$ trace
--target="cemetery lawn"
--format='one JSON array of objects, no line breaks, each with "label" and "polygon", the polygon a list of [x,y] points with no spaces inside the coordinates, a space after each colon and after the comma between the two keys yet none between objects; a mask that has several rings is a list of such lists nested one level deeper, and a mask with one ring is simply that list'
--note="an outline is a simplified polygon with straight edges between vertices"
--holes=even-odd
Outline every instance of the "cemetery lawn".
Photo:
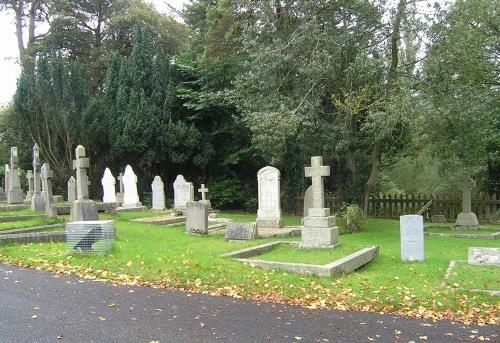
[{"label": "cemetery lawn", "polygon": [[[112,215],[101,215],[101,219],[115,219],[117,234],[114,250],[106,256],[67,255],[65,243],[53,243],[0,246],[0,262],[55,272],[78,275],[89,279],[104,280],[125,284],[136,284],[180,289],[209,294],[301,305],[313,308],[386,312],[423,318],[459,320],[469,322],[498,324],[500,305],[498,297],[458,290],[465,285],[476,280],[477,276],[474,270],[461,273],[459,282],[450,283],[446,286],[440,285],[451,260],[466,260],[468,246],[499,247],[500,242],[492,240],[425,237],[425,263],[402,263],[400,258],[399,220],[369,219],[362,226],[362,232],[340,235],[339,242],[346,247],[379,245],[380,257],[352,274],[331,278],[296,275],[288,272],[254,268],[231,259],[219,257],[221,254],[282,239],[272,239],[238,242],[226,242],[221,234],[205,237],[186,235],[184,225],[168,227],[133,222],[129,219],[148,216],[151,212],[132,213],[123,212]],[[254,221],[256,216],[230,213],[221,213],[218,217],[227,217],[237,220]],[[308,252],[297,251],[294,260],[307,259]],[[496,285],[499,273],[488,276],[489,284]],[[299,217],[286,217],[285,222],[300,223]],[[298,241],[297,237],[287,239]]]},{"label": "cemetery lawn", "polygon": [[38,226],[54,224],[62,223],[66,222],[65,217],[60,216],[58,219],[48,219],[44,217],[39,217],[24,221],[8,222],[0,223],[0,231],[3,231],[15,229],[28,228]]},{"label": "cemetery lawn", "polygon": [[0,211],[0,217],[11,216],[29,215],[40,214],[44,214],[44,211],[35,211],[30,208],[31,207],[27,207],[25,208],[20,210],[8,211]]},{"label": "cemetery lawn", "polygon": [[424,230],[427,232],[437,233],[454,234],[491,234],[496,232],[500,232],[500,227],[487,227],[486,229],[468,230],[452,230],[451,228],[441,227],[428,227]]},{"label": "cemetery lawn", "polygon": [[500,290],[500,278],[498,275],[498,267],[474,266],[458,262],[449,277],[448,282],[450,284],[458,284],[461,288],[472,289],[480,289],[497,291]]}]

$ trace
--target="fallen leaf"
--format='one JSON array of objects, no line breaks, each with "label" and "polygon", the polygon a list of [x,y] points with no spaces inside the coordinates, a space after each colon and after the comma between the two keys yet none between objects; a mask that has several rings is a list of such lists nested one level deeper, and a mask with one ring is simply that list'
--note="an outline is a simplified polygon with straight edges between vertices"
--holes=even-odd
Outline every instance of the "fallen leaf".
[{"label": "fallen leaf", "polygon": [[30,318],[35,319],[39,318],[38,317],[37,315],[34,315]]}]

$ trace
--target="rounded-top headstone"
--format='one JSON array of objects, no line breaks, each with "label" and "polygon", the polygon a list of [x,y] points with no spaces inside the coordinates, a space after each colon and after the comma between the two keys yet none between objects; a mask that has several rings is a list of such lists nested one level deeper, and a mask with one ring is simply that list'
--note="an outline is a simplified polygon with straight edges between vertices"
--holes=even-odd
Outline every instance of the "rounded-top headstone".
[{"label": "rounded-top headstone", "polygon": [[129,208],[134,207],[138,207],[142,205],[139,200],[137,189],[137,177],[133,171],[132,167],[130,165],[126,165],[125,172],[123,177],[124,189],[124,196],[123,207],[127,207]]},{"label": "rounded-top headstone", "polygon": [[103,202],[108,203],[115,203],[116,201],[116,191],[115,187],[116,181],[109,168],[106,168],[101,183],[103,187]]}]

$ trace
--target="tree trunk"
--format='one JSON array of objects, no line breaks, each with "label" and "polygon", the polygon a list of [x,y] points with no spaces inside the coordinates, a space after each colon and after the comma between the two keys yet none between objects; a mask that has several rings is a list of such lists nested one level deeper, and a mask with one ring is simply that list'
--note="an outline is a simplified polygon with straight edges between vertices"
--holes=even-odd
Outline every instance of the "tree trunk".
[{"label": "tree trunk", "polygon": [[363,201],[363,209],[365,218],[368,214],[368,206],[369,198],[370,194],[377,182],[379,174],[381,162],[381,155],[382,151],[380,143],[375,143],[373,146],[370,159],[371,165],[371,169],[369,177],[366,183],[365,182]]}]

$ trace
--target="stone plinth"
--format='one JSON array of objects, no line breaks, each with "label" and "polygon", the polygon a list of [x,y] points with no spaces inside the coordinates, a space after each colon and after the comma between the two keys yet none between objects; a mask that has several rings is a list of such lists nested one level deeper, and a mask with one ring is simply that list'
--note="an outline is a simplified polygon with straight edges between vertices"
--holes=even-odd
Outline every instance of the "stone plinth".
[{"label": "stone plinth", "polygon": [[459,230],[462,229],[474,229],[478,228],[479,224],[476,214],[472,212],[468,212],[470,213],[459,213],[457,216],[456,223],[454,228]]},{"label": "stone plinth", "polygon": [[420,215],[405,215],[400,217],[401,252],[401,257],[402,261],[424,261],[424,230],[423,217]]},{"label": "stone plinth", "polygon": [[208,208],[206,204],[198,202],[188,202],[186,205],[186,232],[194,234],[208,234]]},{"label": "stone plinth", "polygon": [[98,220],[98,211],[96,203],[94,201],[87,199],[81,199],[74,201],[71,205],[70,217],[69,221],[73,222],[78,221],[94,221]]}]

